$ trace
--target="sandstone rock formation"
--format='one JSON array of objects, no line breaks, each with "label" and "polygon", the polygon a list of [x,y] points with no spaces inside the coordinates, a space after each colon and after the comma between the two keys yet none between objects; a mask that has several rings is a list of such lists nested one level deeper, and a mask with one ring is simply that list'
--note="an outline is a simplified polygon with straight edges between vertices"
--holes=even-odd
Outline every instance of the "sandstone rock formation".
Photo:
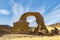
[{"label": "sandstone rock formation", "polygon": [[28,32],[29,30],[29,22],[26,22],[26,18],[29,16],[35,16],[37,24],[38,24],[37,29],[36,27],[35,32],[38,32],[38,30],[42,32],[44,30],[45,33],[49,32],[48,31],[44,24],[44,19],[42,15],[38,12],[26,12],[28,13],[24,13],[21,17],[19,21],[15,23],[14,24],[13,28],[14,32],[19,32],[17,31],[22,32]]}]

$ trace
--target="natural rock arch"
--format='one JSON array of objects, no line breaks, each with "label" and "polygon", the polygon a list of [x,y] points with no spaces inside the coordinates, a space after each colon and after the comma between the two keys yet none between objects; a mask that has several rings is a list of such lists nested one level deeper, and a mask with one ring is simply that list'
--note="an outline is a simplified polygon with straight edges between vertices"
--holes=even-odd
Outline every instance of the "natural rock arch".
[{"label": "natural rock arch", "polygon": [[44,19],[42,15],[38,12],[26,12],[28,13],[24,13],[21,17],[18,22],[14,23],[14,27],[13,27],[15,32],[16,31],[19,29],[21,31],[22,28],[22,31],[26,31],[30,28],[28,27],[29,23],[27,21],[26,23],[26,18],[29,16],[35,16],[37,24],[38,24],[37,29],[38,30],[39,28],[42,32],[42,30],[47,30],[47,29],[44,24]]},{"label": "natural rock arch", "polygon": [[35,16],[37,24],[38,24],[38,28],[40,26],[44,28],[45,28],[44,21],[44,19],[42,15],[38,12],[26,12],[28,13],[24,13],[21,17],[19,21],[25,21],[26,23],[26,18],[29,16]]}]

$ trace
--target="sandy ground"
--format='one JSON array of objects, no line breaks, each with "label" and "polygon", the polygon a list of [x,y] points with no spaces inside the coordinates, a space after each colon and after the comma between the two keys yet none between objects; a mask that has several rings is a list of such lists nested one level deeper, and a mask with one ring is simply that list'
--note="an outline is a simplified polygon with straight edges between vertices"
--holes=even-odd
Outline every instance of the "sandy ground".
[{"label": "sandy ground", "polygon": [[54,36],[48,36],[50,37],[46,36],[40,36],[32,35],[20,34],[7,34],[9,35],[5,35],[1,37],[0,36],[0,40],[60,40],[60,36],[59,35],[57,36],[58,35]]}]

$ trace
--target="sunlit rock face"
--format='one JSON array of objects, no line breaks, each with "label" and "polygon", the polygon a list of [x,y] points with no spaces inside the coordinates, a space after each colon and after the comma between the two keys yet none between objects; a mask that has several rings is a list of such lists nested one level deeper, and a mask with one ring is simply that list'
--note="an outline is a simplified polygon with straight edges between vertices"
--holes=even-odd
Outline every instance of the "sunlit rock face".
[{"label": "sunlit rock face", "polygon": [[44,20],[42,16],[39,12],[28,12],[23,14],[18,22],[14,23],[13,30],[15,32],[21,32],[19,33],[23,32],[24,32],[24,33],[29,31],[29,22],[26,22],[26,18],[29,16],[35,16],[36,20],[36,21],[38,25],[36,30],[38,31],[39,28],[41,32],[43,30],[47,31],[47,29],[44,24]]},{"label": "sunlit rock face", "polygon": [[[60,23],[54,23],[56,24],[46,25],[46,26],[49,32],[49,33],[60,34]],[[53,29],[53,33],[52,31]]]}]

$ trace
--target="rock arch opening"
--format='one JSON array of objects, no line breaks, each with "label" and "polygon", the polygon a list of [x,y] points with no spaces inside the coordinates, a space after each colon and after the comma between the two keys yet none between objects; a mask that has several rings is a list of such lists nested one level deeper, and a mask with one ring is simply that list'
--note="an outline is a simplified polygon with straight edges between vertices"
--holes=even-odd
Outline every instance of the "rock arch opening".
[{"label": "rock arch opening", "polygon": [[29,22],[29,27],[37,27],[38,25],[36,21],[36,20],[35,16],[28,16],[26,19],[27,22]]}]

